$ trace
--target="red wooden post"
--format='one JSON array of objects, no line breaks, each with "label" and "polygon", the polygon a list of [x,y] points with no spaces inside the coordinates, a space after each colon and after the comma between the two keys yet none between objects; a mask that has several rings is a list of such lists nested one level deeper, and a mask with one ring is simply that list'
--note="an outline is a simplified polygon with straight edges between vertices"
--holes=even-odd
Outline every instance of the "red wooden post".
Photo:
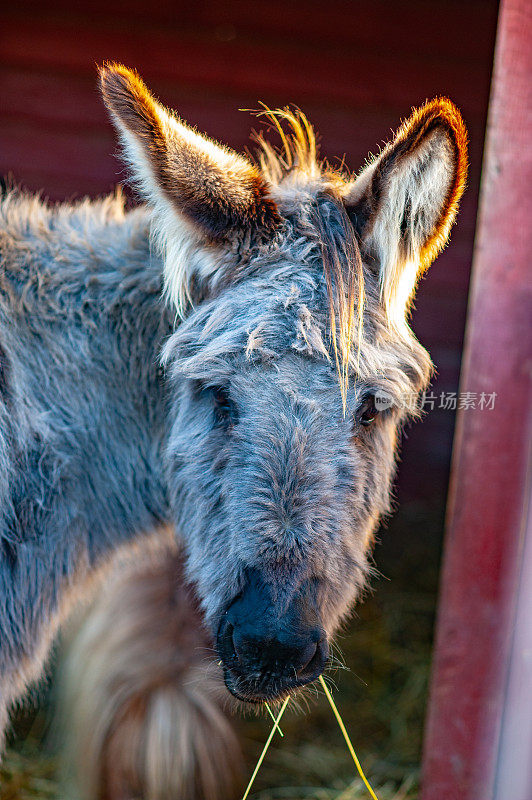
[{"label": "red wooden post", "polygon": [[[527,524],[530,492],[532,334],[532,196],[532,116],[530,86],[532,53],[532,6],[528,0],[504,0],[501,6],[487,137],[461,390],[496,395],[494,409],[463,410],[459,416],[455,439],[441,593],[431,695],[426,731],[422,800],[532,800],[532,669],[526,665],[526,640],[532,625],[531,526]],[[526,758],[512,757],[512,745],[520,728]]]}]

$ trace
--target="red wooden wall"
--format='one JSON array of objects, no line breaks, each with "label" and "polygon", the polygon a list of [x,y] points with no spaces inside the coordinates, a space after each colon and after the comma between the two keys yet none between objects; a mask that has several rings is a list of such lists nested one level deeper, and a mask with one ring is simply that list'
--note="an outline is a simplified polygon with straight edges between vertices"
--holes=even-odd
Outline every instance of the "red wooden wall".
[{"label": "red wooden wall", "polygon": [[492,90],[464,360],[461,380],[462,390],[498,394],[494,410],[459,412],[454,448],[430,707],[426,731],[423,800],[531,800],[532,796],[532,464],[532,275],[530,267],[532,202],[531,186],[532,170],[532,113],[530,79],[532,72],[532,7],[529,0],[502,0]]},{"label": "red wooden wall", "polygon": [[[109,58],[137,68],[164,102],[177,107],[181,115],[215,137],[242,149],[255,122],[238,108],[257,108],[259,99],[273,106],[295,103],[305,110],[321,133],[324,153],[330,158],[346,156],[347,165],[356,170],[413,106],[437,94],[449,95],[462,109],[472,139],[470,183],[450,247],[436,262],[420,291],[414,326],[439,367],[438,392],[457,389],[497,11],[496,0],[326,0],[269,0],[202,0],[183,2],[136,0],[96,0],[78,4],[68,0],[27,0],[3,5],[0,15],[0,173],[11,171],[17,180],[31,189],[41,189],[53,200],[106,192],[124,173],[115,157],[116,141],[96,90],[96,65]],[[401,474],[410,494],[430,493],[443,505],[454,418],[449,411],[433,411],[423,425],[412,429]]]}]

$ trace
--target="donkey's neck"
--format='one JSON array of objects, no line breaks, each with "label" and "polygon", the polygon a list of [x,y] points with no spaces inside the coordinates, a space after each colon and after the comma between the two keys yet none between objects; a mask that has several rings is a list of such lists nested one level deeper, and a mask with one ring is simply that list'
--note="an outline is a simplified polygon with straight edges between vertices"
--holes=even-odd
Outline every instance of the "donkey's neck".
[{"label": "donkey's neck", "polygon": [[[14,439],[25,463],[18,483],[25,498],[35,498],[47,511],[48,519],[40,512],[40,524],[64,539],[64,546],[74,538],[93,564],[109,549],[167,519],[168,514],[161,453],[165,436],[164,391],[157,364],[160,345],[171,328],[171,316],[161,299],[161,266],[149,247],[149,214],[144,208],[125,213],[119,199],[48,209],[36,199],[11,197],[0,204],[0,237],[2,264],[0,271],[0,341],[7,366],[3,402],[10,405]],[[11,524],[17,526],[17,496],[9,499],[15,513]],[[26,525],[20,536],[32,536]]]}]

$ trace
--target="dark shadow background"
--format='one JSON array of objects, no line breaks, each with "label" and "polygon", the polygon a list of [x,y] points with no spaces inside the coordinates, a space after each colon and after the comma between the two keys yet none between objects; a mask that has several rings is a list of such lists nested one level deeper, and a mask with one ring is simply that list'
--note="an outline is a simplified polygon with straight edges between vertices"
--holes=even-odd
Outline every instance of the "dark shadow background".
[{"label": "dark shadow background", "polygon": [[[420,287],[412,325],[438,367],[433,393],[457,392],[498,5],[497,0],[327,0],[269,1],[241,0],[182,2],[135,0],[103,0],[74,4],[69,0],[27,0],[0,11],[0,174],[12,173],[17,182],[56,201],[107,192],[125,176],[115,156],[116,139],[96,90],[96,64],[115,59],[138,69],[154,93],[200,130],[240,150],[249,144],[249,131],[259,122],[238,109],[257,108],[260,100],[273,107],[294,104],[303,109],[320,133],[323,155],[333,162],[345,156],[345,163],[356,172],[414,106],[435,95],[447,95],[461,108],[470,136],[470,179],[450,248],[439,257]],[[419,762],[422,721],[425,701],[454,418],[453,412],[436,409],[406,433],[397,483],[398,512],[381,533],[374,557],[378,568],[391,581],[377,580],[375,595],[361,608],[343,641],[347,663],[362,680],[349,673],[339,677],[344,714],[378,774],[400,776]],[[294,781],[309,779],[308,764],[316,761],[311,751],[307,762],[300,748],[298,759],[286,767]],[[312,734],[318,745],[329,724],[329,715],[320,703],[313,717]],[[294,723],[294,736],[308,737],[310,728]],[[277,773],[264,776],[271,786],[284,767],[274,759]],[[255,738],[260,742],[264,729],[259,726]],[[314,776],[318,784],[331,778]]]}]

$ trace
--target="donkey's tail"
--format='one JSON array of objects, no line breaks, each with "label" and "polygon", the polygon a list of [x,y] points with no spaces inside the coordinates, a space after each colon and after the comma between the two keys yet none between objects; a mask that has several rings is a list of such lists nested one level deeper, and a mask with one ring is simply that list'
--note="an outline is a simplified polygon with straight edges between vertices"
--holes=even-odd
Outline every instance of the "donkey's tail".
[{"label": "donkey's tail", "polygon": [[209,642],[192,595],[184,586],[181,558],[168,550],[152,557],[152,562],[141,570],[129,568],[114,572],[70,643],[59,679],[59,703],[64,739],[63,751],[70,783],[69,794],[85,800],[123,800],[131,798],[146,800],[167,800],[171,798],[222,800],[235,797],[241,778],[241,755],[234,731],[221,708],[221,683],[216,665],[209,657]]}]

